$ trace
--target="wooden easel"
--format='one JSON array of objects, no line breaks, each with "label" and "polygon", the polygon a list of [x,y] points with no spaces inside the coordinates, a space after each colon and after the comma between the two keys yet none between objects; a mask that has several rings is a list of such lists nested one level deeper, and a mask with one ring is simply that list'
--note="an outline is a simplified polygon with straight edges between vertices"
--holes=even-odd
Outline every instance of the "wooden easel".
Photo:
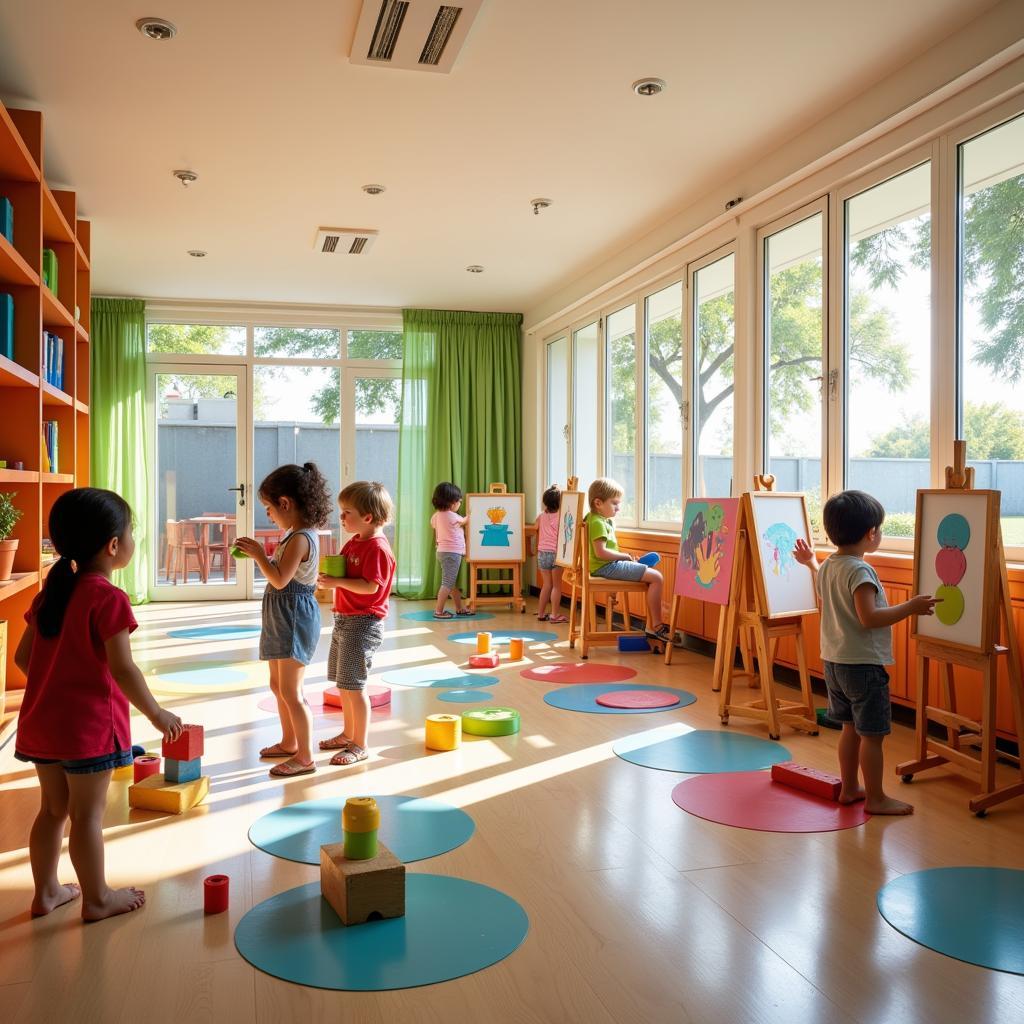
[{"label": "wooden easel", "polygon": [[[1019,739],[1024,725],[1024,702],[1019,645],[1012,617],[1010,593],[1001,531],[997,514],[991,528],[989,557],[994,558],[1000,581],[989,609],[984,635],[993,638],[988,650],[980,652],[957,648],[931,638],[916,635],[916,759],[896,766],[896,772],[907,783],[920,771],[946,764],[979,782],[979,794],[968,802],[969,810],[983,818],[989,807],[1024,795],[1024,761],[1016,757],[1021,780],[996,790],[995,784],[997,687],[999,659],[1005,656],[1014,721]],[[957,713],[954,665],[982,673],[982,710],[980,722]],[[954,444],[954,465],[945,469],[945,491],[974,492],[974,469],[966,466],[966,442],[957,439]],[[936,707],[928,703],[931,661],[938,665],[946,708]],[[942,742],[928,735],[929,721],[946,727],[948,741]],[[964,738],[980,744],[980,759],[967,754],[960,744]],[[918,491],[918,524],[920,520],[921,499]],[[999,643],[1001,629],[1006,643]],[[915,585],[919,577],[915,563]]]},{"label": "wooden easel", "polygon": [[[525,561],[472,562],[468,563],[469,578],[467,599],[470,609],[474,611],[481,605],[501,605],[508,604],[522,613],[526,612],[526,602],[522,592],[522,568]],[[511,586],[511,595],[485,595],[481,593],[482,588],[488,586]],[[507,570],[511,572],[511,579],[482,579],[481,574],[490,570]],[[508,494],[507,486],[503,483],[490,483],[486,494]],[[526,536],[524,527],[523,542],[524,561],[526,551]]]},{"label": "wooden easel", "polygon": [[[803,616],[773,618],[769,617],[766,597],[755,579],[755,559],[759,558],[754,517],[749,494],[743,494],[737,524],[737,540],[729,602],[720,619],[713,686],[721,689],[719,712],[723,725],[728,725],[730,715],[752,718],[767,723],[770,738],[779,739],[783,724],[815,736],[819,732],[803,643]],[[734,678],[739,675],[734,668],[734,656],[737,645],[746,646],[740,635],[745,629],[752,635],[757,661],[757,676],[760,680],[762,698],[750,701],[732,704],[732,689]],[[786,636],[795,638],[802,701],[783,700],[776,696],[773,668],[778,641]],[[755,490],[774,491],[774,476],[755,476]]]}]

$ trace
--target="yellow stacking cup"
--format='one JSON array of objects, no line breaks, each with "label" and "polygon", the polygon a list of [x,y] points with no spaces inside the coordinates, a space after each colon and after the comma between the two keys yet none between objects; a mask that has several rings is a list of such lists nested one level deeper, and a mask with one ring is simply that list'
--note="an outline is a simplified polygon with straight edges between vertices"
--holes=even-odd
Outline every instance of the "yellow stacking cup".
[{"label": "yellow stacking cup", "polygon": [[461,740],[461,716],[440,713],[429,715],[425,722],[425,745],[428,750],[447,751],[453,750],[460,746]]},{"label": "yellow stacking cup", "polygon": [[491,632],[477,632],[477,654],[486,654],[490,652],[492,636]]},{"label": "yellow stacking cup", "polygon": [[342,822],[345,858],[352,860],[371,859],[377,855],[378,845],[377,839],[380,822],[380,813],[374,797],[354,797],[347,799],[342,814]]}]

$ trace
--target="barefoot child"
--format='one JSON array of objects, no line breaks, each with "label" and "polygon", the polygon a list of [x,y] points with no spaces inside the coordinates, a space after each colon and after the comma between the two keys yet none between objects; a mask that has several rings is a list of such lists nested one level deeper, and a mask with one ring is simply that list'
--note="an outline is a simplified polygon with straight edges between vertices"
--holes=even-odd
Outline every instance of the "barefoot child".
[{"label": "barefoot child", "polygon": [[334,626],[328,658],[328,679],[336,684],[341,694],[344,722],[343,732],[319,743],[320,749],[337,751],[331,759],[331,765],[347,766],[367,759],[370,705],[366,687],[373,656],[383,641],[383,622],[388,612],[388,601],[395,574],[395,560],[382,528],[391,520],[393,508],[391,499],[383,485],[377,482],[359,481],[343,489],[338,498],[342,529],[353,535],[340,552],[345,558],[346,577],[319,575],[318,586],[334,589]]},{"label": "barefoot child", "polygon": [[[561,491],[556,485],[552,485],[542,495],[543,510],[536,520],[537,534],[537,563],[542,579],[542,586],[538,602],[537,620],[561,623],[569,621],[561,612],[561,585],[563,569],[555,564]],[[550,614],[547,607],[550,600]]]},{"label": "barefoot child", "polygon": [[[145,901],[145,892],[136,888],[109,889],[105,878],[102,821],[112,769],[133,764],[128,702],[135,706],[167,740],[181,735],[181,719],[158,706],[132,658],[129,635],[137,626],[126,594],[111,582],[112,572],[129,564],[134,550],[129,505],[113,491],[80,487],[57,497],[49,515],[49,535],[60,556],[26,615],[28,625],[14,658],[27,677],[14,757],[34,764],[41,790],[41,806],[30,833],[29,850],[35,889],[31,912],[38,917],[82,895],[82,919],[93,921],[138,909]],[[65,823],[70,815],[69,854],[80,884],[59,884],[57,872]]]},{"label": "barefoot child", "polygon": [[235,545],[257,563],[267,580],[263,600],[259,658],[269,662],[270,687],[277,701],[282,740],[260,750],[260,758],[284,758],[268,772],[271,776],[288,778],[315,772],[311,748],[312,717],[302,689],[305,667],[311,662],[320,639],[321,617],[314,594],[319,562],[318,530],[325,527],[331,515],[331,502],[325,478],[314,463],[308,462],[301,466],[291,464],[278,467],[263,480],[257,492],[271,522],[287,531],[270,558],[260,542],[251,538],[239,538]]},{"label": "barefoot child", "polygon": [[438,561],[441,567],[442,581],[437,595],[434,615],[435,619],[450,619],[454,616],[444,608],[449,594],[453,599],[457,616],[472,616],[472,611],[463,605],[463,597],[457,586],[457,578],[466,549],[465,527],[466,519],[458,514],[464,495],[458,486],[450,482],[442,482],[437,485],[431,497],[435,511],[429,522],[435,533]]},{"label": "barefoot child", "polygon": [[[842,782],[840,803],[851,803],[864,798],[866,810],[872,814],[903,815],[913,813],[912,805],[885,795],[883,784],[883,740],[891,730],[890,678],[884,666],[892,663],[891,626],[911,615],[932,615],[936,599],[922,594],[890,608],[876,572],[863,558],[866,553],[876,551],[881,544],[884,509],[876,499],[862,491],[848,490],[831,497],[822,510],[825,533],[837,549],[819,568],[813,551],[802,539],[797,542],[794,558],[812,570],[821,610],[821,648],[831,718],[844,723],[837,750]],[[858,782],[858,766],[863,776],[863,789]]]}]

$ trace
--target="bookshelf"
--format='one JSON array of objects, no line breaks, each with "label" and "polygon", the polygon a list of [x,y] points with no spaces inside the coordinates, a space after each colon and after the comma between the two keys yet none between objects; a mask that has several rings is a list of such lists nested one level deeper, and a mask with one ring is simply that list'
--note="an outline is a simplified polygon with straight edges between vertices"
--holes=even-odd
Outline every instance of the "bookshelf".
[{"label": "bookshelf", "polygon": [[[0,292],[12,295],[14,302],[14,358],[0,354],[0,456],[8,465],[0,470],[0,490],[17,496],[13,500],[23,514],[11,536],[19,540],[12,580],[0,583],[0,619],[8,623],[6,663],[6,699],[0,706],[0,741],[11,730],[25,682],[12,657],[24,629],[24,615],[49,570],[41,549],[51,505],[66,489],[89,484],[89,454],[91,241],[89,222],[78,218],[75,192],[51,188],[45,181],[43,115],[35,111],[9,109],[0,103],[0,195],[10,199],[14,213],[13,241],[0,234]],[[63,388],[45,379],[45,333],[61,339],[64,365]],[[46,466],[41,452],[45,421],[56,422],[59,441],[57,466]],[[43,282],[43,249],[54,251],[58,285],[53,292]]]}]

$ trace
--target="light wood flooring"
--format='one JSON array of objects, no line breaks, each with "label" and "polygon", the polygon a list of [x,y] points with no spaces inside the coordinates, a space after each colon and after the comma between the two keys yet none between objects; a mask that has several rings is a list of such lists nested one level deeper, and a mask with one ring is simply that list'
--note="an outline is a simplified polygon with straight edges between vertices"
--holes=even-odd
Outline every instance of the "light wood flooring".
[{"label": "light wood flooring", "polygon": [[[286,782],[269,779],[257,749],[277,738],[274,715],[256,707],[267,692],[252,640],[174,642],[165,632],[172,627],[259,621],[257,603],[150,605],[140,610],[135,656],[150,669],[204,661],[241,663],[256,688],[214,695],[159,697],[185,718],[206,725],[205,770],[213,779],[207,803],[181,818],[127,810],[126,783],[112,783],[106,820],[107,871],[111,884],[145,886],[149,900],[142,911],[83,928],[71,906],[35,921],[27,913],[31,889],[26,843],[37,800],[34,771],[13,759],[13,742],[0,752],[0,1022],[64,1022],[75,1024],[278,1024],[282,1022],[628,1022],[957,1024],[1024,1021],[1024,979],[957,962],[917,945],[888,926],[875,909],[876,890],[900,873],[938,866],[989,865],[1024,868],[1024,800],[1003,805],[979,821],[967,812],[970,784],[942,770],[892,789],[918,808],[910,819],[873,819],[861,828],[822,834],[777,834],[734,829],[689,816],[673,805],[669,793],[683,776],[636,767],[614,756],[610,744],[619,737],[678,720],[700,728],[720,729],[707,656],[685,650],[668,669],[654,655],[596,651],[593,661],[627,663],[641,672],[635,680],[690,688],[700,699],[683,710],[636,716],[575,714],[550,708],[541,700],[549,685],[520,678],[519,667],[501,669],[494,702],[519,708],[524,728],[516,738],[466,741],[459,751],[428,755],[422,742],[424,716],[453,708],[428,689],[395,688],[390,714],[373,717],[371,761],[348,769],[329,768],[324,754],[318,774]],[[453,874],[494,886],[518,900],[530,914],[530,934],[515,954],[481,973],[428,988],[371,994],[320,991],[285,983],[254,970],[233,949],[233,927],[249,908],[275,893],[318,878],[318,868],[279,860],[249,846],[247,830],[256,817],[292,801],[367,792],[431,795],[462,807],[475,818],[476,832],[464,846],[409,870]],[[484,623],[419,623],[397,617],[413,605],[395,602],[374,676],[391,667],[465,658],[471,650],[445,641],[447,632],[490,627],[542,628],[531,615],[503,613]],[[782,740],[800,762],[833,770],[836,732],[808,738],[786,731]],[[217,871],[231,877],[230,912],[204,918],[201,879]],[[889,766],[910,755],[912,730],[897,725],[886,751]],[[564,643],[528,647],[527,659],[539,663],[569,654]],[[328,615],[320,651],[307,679],[323,681]],[[154,731],[136,716],[134,740],[153,748]],[[336,731],[337,718],[316,717],[319,738]],[[734,718],[729,730],[765,736],[757,726]],[[65,854],[62,878],[74,878]]]}]

